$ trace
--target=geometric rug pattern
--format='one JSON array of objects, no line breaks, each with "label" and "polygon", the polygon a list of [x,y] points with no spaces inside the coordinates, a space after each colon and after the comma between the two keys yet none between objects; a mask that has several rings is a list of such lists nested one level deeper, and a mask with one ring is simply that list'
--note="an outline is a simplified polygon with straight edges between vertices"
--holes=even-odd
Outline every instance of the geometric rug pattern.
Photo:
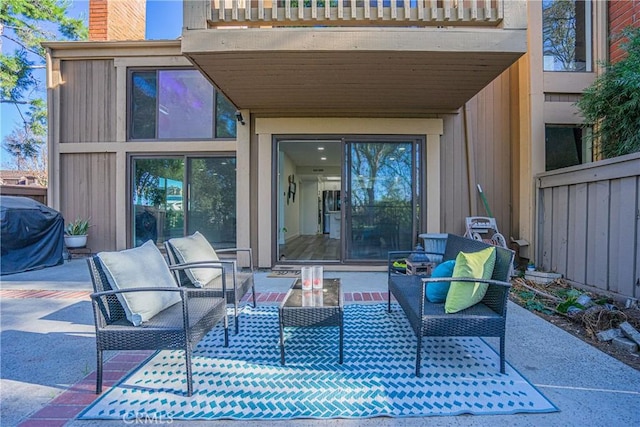
[{"label": "geometric rug pattern", "polygon": [[415,359],[416,339],[399,306],[394,304],[392,313],[387,313],[386,304],[363,305],[351,304],[344,307],[344,364],[338,364],[338,328],[285,328],[286,366],[280,365],[278,310],[276,306],[245,307],[241,317],[240,335],[230,335],[230,347],[222,347],[222,328],[215,328],[199,343],[192,356],[194,383],[193,396],[187,397],[183,351],[159,351],[124,380],[107,391],[77,418],[83,419],[154,420],[210,420],[219,419],[272,420],[306,418],[348,418],[437,416],[467,414],[485,415],[558,411],[556,407],[507,363],[505,375],[499,372],[499,356],[485,341],[474,337],[428,338],[424,340],[421,377],[415,377]]}]

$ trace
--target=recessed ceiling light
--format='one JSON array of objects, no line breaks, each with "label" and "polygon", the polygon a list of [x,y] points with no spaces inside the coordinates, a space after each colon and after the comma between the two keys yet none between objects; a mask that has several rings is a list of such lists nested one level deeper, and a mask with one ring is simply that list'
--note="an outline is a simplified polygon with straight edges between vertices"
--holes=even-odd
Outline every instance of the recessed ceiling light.
[{"label": "recessed ceiling light", "polygon": [[406,149],[406,147],[399,147],[399,151],[405,151]]},{"label": "recessed ceiling light", "polygon": [[317,147],[318,152],[319,151],[323,151],[325,148],[322,146],[318,146],[320,147]]},{"label": "recessed ceiling light", "polygon": [[326,161],[328,159],[326,157],[322,157],[320,158],[322,161]]}]

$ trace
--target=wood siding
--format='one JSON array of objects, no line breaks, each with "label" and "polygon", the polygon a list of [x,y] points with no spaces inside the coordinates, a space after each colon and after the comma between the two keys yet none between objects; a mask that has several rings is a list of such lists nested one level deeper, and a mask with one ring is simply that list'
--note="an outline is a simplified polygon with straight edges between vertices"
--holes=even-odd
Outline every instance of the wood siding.
[{"label": "wood siding", "polygon": [[83,153],[81,154],[61,154],[60,159],[60,211],[63,215],[66,222],[73,220],[77,217],[89,217],[94,225],[90,228],[87,246],[94,252],[116,249],[116,227],[125,227],[125,224],[116,224],[116,202],[115,198],[116,172],[116,155],[112,153]]},{"label": "wood siding", "polygon": [[588,287],[592,287],[624,297],[639,298],[640,290],[640,153],[617,158],[538,175],[539,206],[537,263],[543,270],[560,272],[569,280]]},{"label": "wood siding", "polygon": [[114,141],[116,137],[116,80],[113,60],[75,60],[71,61],[62,61],[61,66],[62,83],[60,87],[60,143],[79,142],[107,142]]},{"label": "wood siding", "polygon": [[470,216],[488,216],[479,196],[476,184],[480,184],[488,200],[489,206],[496,219],[500,231],[509,242],[509,236],[518,234],[512,232],[511,205],[512,180],[510,102],[510,73],[506,71],[466,104],[466,121],[464,111],[460,110],[459,114],[442,116],[444,120],[444,133],[441,139],[441,230],[462,235],[465,231],[465,217]]}]

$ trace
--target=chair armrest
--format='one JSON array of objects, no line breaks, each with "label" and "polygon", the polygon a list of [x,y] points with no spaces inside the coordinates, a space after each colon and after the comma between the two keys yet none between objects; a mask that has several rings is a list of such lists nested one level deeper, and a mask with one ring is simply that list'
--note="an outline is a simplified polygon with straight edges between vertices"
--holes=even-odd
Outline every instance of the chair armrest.
[{"label": "chair armrest", "polygon": [[453,282],[484,283],[489,285],[482,302],[497,313],[504,316],[506,312],[506,306],[511,283],[507,282],[490,279],[479,279],[467,277],[460,278],[446,277],[441,278],[421,278],[422,282],[425,284],[424,289],[429,283],[438,282]]},{"label": "chair armrest", "polygon": [[216,253],[221,254],[226,254],[244,252],[248,253],[250,266],[249,267],[251,271],[254,271],[253,257],[251,248],[224,248],[226,249],[222,249],[216,250]]},{"label": "chair armrest", "polygon": [[187,301],[188,295],[186,289],[177,287],[161,287],[153,288],[145,287],[143,288],[133,288],[95,292],[90,295],[93,305],[96,318],[96,327],[103,328],[107,326],[106,318],[104,314],[104,301],[103,299],[109,296],[116,296],[120,294],[142,292],[180,292],[183,315],[183,328],[186,329],[189,324],[187,305]]},{"label": "chair armrest", "polygon": [[226,272],[228,271],[224,266],[230,266],[230,268],[233,280],[233,285],[234,291],[237,287],[237,278],[236,276],[237,268],[235,260],[228,260],[224,261],[220,260],[218,261],[201,261],[171,265],[169,268],[171,271],[178,270],[182,270],[195,268],[219,269],[223,271],[221,275],[222,281],[222,292],[225,293],[227,288],[226,281]]},{"label": "chair armrest", "polygon": [[420,279],[425,283],[440,282],[451,282],[455,281],[462,282],[478,282],[510,288],[512,283],[489,279],[482,279],[467,277],[457,277],[455,278],[451,277],[447,277],[429,278],[424,277]]}]

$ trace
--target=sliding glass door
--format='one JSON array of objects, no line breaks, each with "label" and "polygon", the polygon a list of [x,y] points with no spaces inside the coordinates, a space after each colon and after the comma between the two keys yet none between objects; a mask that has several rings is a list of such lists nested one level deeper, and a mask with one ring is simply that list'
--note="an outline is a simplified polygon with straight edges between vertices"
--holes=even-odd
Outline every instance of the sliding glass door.
[{"label": "sliding glass door", "polygon": [[346,188],[344,200],[345,261],[360,261],[364,260],[377,261],[385,259],[389,250],[406,250],[412,248],[420,225],[419,221],[420,201],[419,158],[421,145],[419,141],[405,140],[394,141],[384,140],[354,140],[345,142],[345,160]]},{"label": "sliding glass door", "polygon": [[164,157],[132,157],[131,208],[132,228],[131,226],[132,246],[139,246],[150,240],[159,245],[169,238],[182,236],[199,231],[217,248],[233,247],[236,243],[236,157],[209,156],[182,156]]}]

